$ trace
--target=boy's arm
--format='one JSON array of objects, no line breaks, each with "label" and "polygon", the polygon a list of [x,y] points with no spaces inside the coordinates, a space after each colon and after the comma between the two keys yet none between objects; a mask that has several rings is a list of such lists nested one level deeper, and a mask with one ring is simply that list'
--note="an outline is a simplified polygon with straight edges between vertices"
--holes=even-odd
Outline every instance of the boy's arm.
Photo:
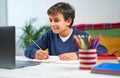
[{"label": "boy's arm", "polygon": [[77,60],[78,58],[77,54],[75,53],[77,52],[67,52],[69,53],[64,53],[59,55],[60,60]]},{"label": "boy's arm", "polygon": [[38,49],[33,46],[28,46],[30,47],[27,47],[25,51],[25,55],[27,58],[34,59],[35,57],[35,53],[36,53]]},{"label": "boy's arm", "polygon": [[104,45],[100,44],[99,45],[97,48],[97,55],[99,56],[104,54],[108,54],[108,50]]}]

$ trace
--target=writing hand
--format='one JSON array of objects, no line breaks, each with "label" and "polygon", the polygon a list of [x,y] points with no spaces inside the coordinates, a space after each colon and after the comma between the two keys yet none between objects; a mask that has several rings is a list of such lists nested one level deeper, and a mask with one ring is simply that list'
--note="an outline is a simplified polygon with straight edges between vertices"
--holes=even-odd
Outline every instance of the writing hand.
[{"label": "writing hand", "polygon": [[50,58],[49,57],[49,53],[47,51],[41,50],[37,50],[36,54],[35,55],[35,59],[40,59],[41,60]]}]

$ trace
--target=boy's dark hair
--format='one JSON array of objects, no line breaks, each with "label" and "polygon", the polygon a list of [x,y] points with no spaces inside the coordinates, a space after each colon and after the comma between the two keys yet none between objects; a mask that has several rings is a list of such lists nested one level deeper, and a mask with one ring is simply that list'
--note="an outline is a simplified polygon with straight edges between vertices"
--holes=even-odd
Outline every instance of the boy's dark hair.
[{"label": "boy's dark hair", "polygon": [[55,15],[59,13],[62,13],[65,20],[68,20],[70,17],[72,20],[72,21],[69,27],[71,27],[74,21],[75,16],[75,12],[74,8],[68,3],[61,2],[57,3],[49,8],[47,12],[48,15]]}]

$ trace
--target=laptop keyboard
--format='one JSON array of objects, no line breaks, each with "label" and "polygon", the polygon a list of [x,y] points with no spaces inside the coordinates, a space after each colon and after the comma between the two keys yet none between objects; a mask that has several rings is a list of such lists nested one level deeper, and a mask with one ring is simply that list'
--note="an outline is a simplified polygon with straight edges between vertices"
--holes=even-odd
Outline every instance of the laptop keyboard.
[{"label": "laptop keyboard", "polygon": [[26,61],[16,60],[16,68],[21,68],[31,66],[39,65],[40,63],[40,62],[28,61]]}]

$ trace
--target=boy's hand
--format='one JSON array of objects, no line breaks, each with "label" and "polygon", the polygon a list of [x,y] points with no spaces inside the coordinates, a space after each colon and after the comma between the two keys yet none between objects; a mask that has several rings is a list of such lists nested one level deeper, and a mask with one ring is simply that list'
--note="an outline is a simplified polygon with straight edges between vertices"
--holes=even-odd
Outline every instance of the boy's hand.
[{"label": "boy's hand", "polygon": [[76,52],[71,52],[69,53],[64,53],[59,55],[60,60],[77,60],[78,58]]},{"label": "boy's hand", "polygon": [[49,53],[46,51],[41,50],[37,50],[36,54],[35,55],[35,59],[40,59],[41,60],[50,58],[49,57]]}]

